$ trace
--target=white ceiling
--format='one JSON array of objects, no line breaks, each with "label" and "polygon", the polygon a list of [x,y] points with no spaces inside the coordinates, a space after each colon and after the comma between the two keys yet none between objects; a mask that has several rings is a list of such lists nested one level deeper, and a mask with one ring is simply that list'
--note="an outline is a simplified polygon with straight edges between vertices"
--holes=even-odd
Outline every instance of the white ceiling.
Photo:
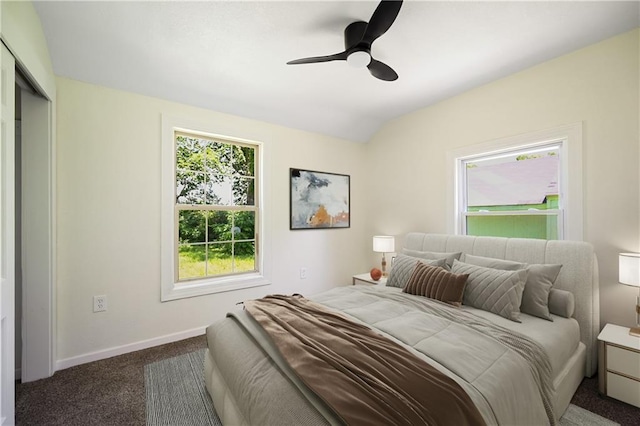
[{"label": "white ceiling", "polygon": [[385,82],[372,77],[366,69],[355,69],[343,61],[304,65],[286,65],[287,60],[337,53],[344,50],[343,30],[348,24],[357,20],[368,21],[378,3],[369,1],[267,1],[79,2],[35,1],[34,5],[42,23],[56,75],[96,84],[356,141],[366,141],[387,121],[478,86],[640,26],[639,1],[614,2],[610,1],[469,2],[439,1],[405,1],[395,22],[389,31],[372,44],[373,57],[391,66],[400,75],[396,82]]}]

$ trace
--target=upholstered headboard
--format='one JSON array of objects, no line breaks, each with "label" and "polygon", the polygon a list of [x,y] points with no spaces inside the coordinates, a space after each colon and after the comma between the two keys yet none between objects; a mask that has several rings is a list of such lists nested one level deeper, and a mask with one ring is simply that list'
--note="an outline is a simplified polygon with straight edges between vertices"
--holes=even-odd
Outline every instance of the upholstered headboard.
[{"label": "upholstered headboard", "polygon": [[575,298],[575,306],[574,317],[580,325],[581,340],[587,348],[586,376],[592,376],[597,370],[597,338],[599,331],[599,281],[597,260],[592,245],[586,242],[513,238],[464,236],[460,235],[410,233],[405,237],[404,247],[412,250],[442,252],[461,252],[475,255],[535,264],[552,263],[564,265],[553,287],[572,292]]}]

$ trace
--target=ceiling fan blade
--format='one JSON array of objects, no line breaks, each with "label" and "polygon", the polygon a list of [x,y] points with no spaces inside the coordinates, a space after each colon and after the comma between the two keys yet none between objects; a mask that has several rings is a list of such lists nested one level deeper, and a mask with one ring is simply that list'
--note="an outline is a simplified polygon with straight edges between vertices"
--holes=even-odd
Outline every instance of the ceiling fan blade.
[{"label": "ceiling fan blade", "polygon": [[290,65],[297,64],[304,64],[324,62],[328,62],[338,60],[346,60],[348,55],[346,52],[343,52],[335,54],[325,56],[311,57],[293,60],[286,63]]},{"label": "ceiling fan blade", "polygon": [[382,62],[372,58],[371,61],[367,67],[372,75],[377,78],[386,81],[393,81],[398,79],[398,74],[390,67]]},{"label": "ceiling fan blade", "polygon": [[391,26],[395,20],[399,12],[402,5],[402,0],[382,0],[374,12],[366,28],[362,41],[364,43],[370,44],[387,31]]}]

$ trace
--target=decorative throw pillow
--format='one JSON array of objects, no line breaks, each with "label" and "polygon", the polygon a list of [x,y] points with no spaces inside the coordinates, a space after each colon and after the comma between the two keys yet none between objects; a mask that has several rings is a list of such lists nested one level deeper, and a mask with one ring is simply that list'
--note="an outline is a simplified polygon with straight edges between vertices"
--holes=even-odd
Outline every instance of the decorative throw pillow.
[{"label": "decorative throw pillow", "polygon": [[461,304],[465,287],[467,282],[468,274],[455,274],[447,271],[441,267],[430,266],[420,262],[417,262],[412,275],[403,289],[405,293],[422,296],[441,301],[459,307]]},{"label": "decorative throw pillow", "polygon": [[526,269],[527,264],[518,262],[500,259],[493,258],[489,257],[477,256],[465,253],[461,256],[460,261],[469,264],[485,267],[504,270],[511,270]]},{"label": "decorative throw pillow", "polygon": [[527,268],[529,272],[525,286],[520,310],[522,312],[552,321],[554,319],[550,316],[549,305],[549,296],[553,285],[562,267],[560,264],[530,264]]},{"label": "decorative throw pillow", "polygon": [[567,318],[572,318],[575,308],[575,301],[573,293],[569,292],[569,291],[552,288],[549,294],[549,300],[548,305],[550,313]]},{"label": "decorative throw pillow", "polygon": [[550,291],[562,267],[560,264],[529,264],[465,254],[463,257],[463,262],[474,265],[503,270],[512,270],[527,269],[528,273],[527,280],[525,284],[520,311],[535,316],[552,321],[548,305]]},{"label": "decorative throw pillow", "polygon": [[528,271],[526,270],[508,271],[472,265],[455,260],[451,271],[458,274],[469,274],[463,298],[463,303],[474,307],[494,313],[516,322],[520,322],[520,305]]},{"label": "decorative throw pillow", "polygon": [[445,263],[444,259],[433,260],[421,259],[401,254],[398,254],[389,273],[388,280],[387,278],[386,286],[403,288],[405,286],[418,262],[424,263],[431,266],[438,266],[443,267]]},{"label": "decorative throw pillow", "polygon": [[445,259],[447,267],[450,267],[455,259],[459,259],[462,254],[461,252],[454,252],[448,253],[444,252],[440,252],[420,251],[403,248],[402,253],[413,257],[425,259]]}]

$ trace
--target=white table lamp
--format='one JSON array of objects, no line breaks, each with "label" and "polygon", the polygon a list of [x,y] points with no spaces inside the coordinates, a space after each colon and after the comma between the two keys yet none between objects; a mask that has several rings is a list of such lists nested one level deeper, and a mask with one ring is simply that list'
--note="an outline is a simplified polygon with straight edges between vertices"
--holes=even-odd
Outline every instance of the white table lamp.
[{"label": "white table lamp", "polygon": [[373,251],[376,252],[382,253],[382,257],[381,270],[384,278],[387,276],[386,269],[386,264],[385,253],[390,253],[395,251],[395,238],[392,236],[373,236]]},{"label": "white table lamp", "polygon": [[[638,287],[639,293],[636,304],[636,316],[640,315],[640,253],[619,253],[619,282],[626,285]],[[636,317],[636,323],[638,327],[631,328],[629,334],[640,337],[640,321],[638,321],[638,317]]]}]

